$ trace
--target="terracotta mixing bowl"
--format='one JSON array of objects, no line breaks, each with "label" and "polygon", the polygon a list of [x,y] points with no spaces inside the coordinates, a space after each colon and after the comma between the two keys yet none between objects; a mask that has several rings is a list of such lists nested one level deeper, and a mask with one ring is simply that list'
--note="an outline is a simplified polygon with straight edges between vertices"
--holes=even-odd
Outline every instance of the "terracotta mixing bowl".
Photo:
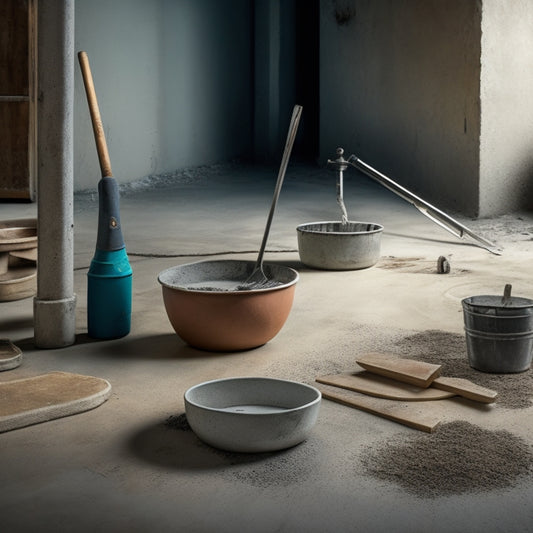
[{"label": "terracotta mixing bowl", "polygon": [[245,281],[253,269],[255,262],[239,260],[219,260],[198,262],[172,267],[160,273],[158,279],[161,285],[165,308],[170,321],[178,336],[191,346],[210,351],[236,351],[250,349],[263,345],[274,337],[284,325],[293,303],[295,287],[299,277],[298,272],[286,266],[273,264],[264,264],[264,270],[267,277],[275,279],[279,284],[274,287],[250,290],[236,290],[237,286]]}]

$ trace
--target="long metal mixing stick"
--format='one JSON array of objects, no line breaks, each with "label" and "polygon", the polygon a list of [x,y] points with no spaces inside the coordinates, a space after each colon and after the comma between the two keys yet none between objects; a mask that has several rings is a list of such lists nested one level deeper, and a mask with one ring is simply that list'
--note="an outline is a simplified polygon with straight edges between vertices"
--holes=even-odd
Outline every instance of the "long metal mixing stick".
[{"label": "long metal mixing stick", "polygon": [[282,186],[297,131],[303,107],[299,105],[294,105],[293,112],[289,128],[289,131],[284,150],[276,184],[273,198],[266,225],[255,268],[261,268],[271,225],[273,217]]},{"label": "long metal mixing stick", "polygon": [[266,288],[280,284],[275,280],[269,280],[263,270],[263,259],[275,210],[282,186],[298,127],[303,108],[299,105],[295,105],[293,111],[280,167],[277,179],[274,193],[263,236],[258,256],[253,270],[249,277],[241,284],[237,286],[237,290],[251,290],[257,288]]}]

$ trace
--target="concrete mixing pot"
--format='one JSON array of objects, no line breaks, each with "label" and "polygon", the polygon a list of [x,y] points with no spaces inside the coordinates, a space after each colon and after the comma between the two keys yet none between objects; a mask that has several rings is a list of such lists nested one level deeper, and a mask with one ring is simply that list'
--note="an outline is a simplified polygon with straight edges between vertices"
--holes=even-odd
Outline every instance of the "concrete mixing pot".
[{"label": "concrete mixing pot", "polygon": [[299,277],[295,270],[282,265],[272,264],[264,264],[265,274],[279,283],[272,287],[249,290],[236,289],[251,273],[255,265],[254,261],[232,260],[198,262],[172,267],[160,273],[158,279],[162,287],[163,300],[168,317],[177,335],[191,346],[208,351],[236,351],[250,349],[263,345],[277,335],[287,320],[294,300],[295,287]]}]

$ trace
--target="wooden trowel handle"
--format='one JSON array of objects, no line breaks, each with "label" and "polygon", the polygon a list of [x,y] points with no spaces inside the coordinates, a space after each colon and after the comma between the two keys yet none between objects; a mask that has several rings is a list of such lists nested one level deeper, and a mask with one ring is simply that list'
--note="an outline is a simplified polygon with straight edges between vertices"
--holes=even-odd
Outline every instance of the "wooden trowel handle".
[{"label": "wooden trowel handle", "polygon": [[102,177],[113,177],[112,170],[102,122],[99,109],[88,57],[85,51],[79,51],[78,56],[87,97],[96,145],[97,152],[101,169]]}]

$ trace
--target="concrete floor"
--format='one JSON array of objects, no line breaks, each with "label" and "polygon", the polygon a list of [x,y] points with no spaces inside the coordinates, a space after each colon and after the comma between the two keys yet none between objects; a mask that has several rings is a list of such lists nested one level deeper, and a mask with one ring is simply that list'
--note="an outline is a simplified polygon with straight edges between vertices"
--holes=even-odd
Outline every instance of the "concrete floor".
[{"label": "concrete floor", "polygon": [[[249,375],[282,377],[311,383],[319,375],[353,369],[356,355],[373,350],[396,351],[399,341],[414,333],[435,330],[463,336],[461,298],[479,293],[501,294],[506,283],[513,283],[513,294],[532,298],[533,216],[521,213],[490,220],[461,221],[505,248],[500,257],[451,236],[396,196],[352,170],[345,175],[345,199],[350,219],[383,223],[382,258],[375,267],[361,271],[327,272],[308,269],[299,262],[295,228],[298,223],[341,218],[335,200],[335,174],[305,165],[290,166],[272,229],[266,259],[296,267],[301,275],[290,317],[281,332],[265,346],[247,352],[223,354],[204,352],[188,347],[174,334],[165,314],[157,274],[169,266],[203,259],[202,254],[222,254],[216,257],[255,258],[272,196],[277,170],[241,167],[215,167],[181,175],[177,184],[153,182],[149,188],[130,188],[122,195],[121,217],[134,275],[132,331],[125,339],[96,342],[86,336],[86,272],[94,250],[97,207],[95,194],[76,195],[75,284],[77,296],[77,340],[74,346],[55,350],[36,350],[32,343],[32,299],[0,303],[0,333],[24,349],[23,365],[0,376],[2,380],[18,379],[57,370],[88,374],[108,379],[113,388],[111,399],[92,411],[0,434],[1,523],[3,531],[151,532],[272,531],[295,532],[512,532],[533,531],[533,476],[507,489],[434,498],[415,497],[398,486],[366,475],[359,461],[367,449],[389,439],[421,433],[381,418],[324,400],[316,426],[308,440],[291,450],[265,456],[222,454],[200,443],[192,433],[165,427],[166,418],[184,412],[183,393],[190,386],[209,379]],[[511,410],[496,406],[488,414],[459,403],[449,412],[447,420],[463,419],[483,427],[508,430],[533,444],[533,408]],[[3,219],[32,216],[36,205],[4,203],[1,208]],[[449,258],[452,271],[447,275],[436,274],[436,260],[441,254]]]}]

